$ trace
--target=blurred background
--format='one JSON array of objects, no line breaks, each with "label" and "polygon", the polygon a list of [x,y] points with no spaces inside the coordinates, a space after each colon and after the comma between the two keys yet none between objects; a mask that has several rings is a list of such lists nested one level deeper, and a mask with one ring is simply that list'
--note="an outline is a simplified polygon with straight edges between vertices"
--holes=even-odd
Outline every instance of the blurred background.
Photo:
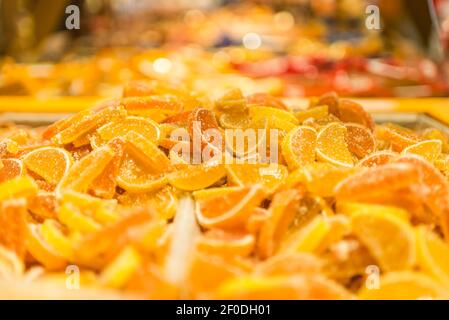
[{"label": "blurred background", "polygon": [[[449,0],[260,0],[256,1],[206,0],[0,0],[0,95],[44,97],[76,96],[115,97],[121,94],[123,82],[141,79],[161,79],[194,91],[218,95],[227,87],[238,86],[246,93],[268,91],[274,95],[293,97],[315,96],[333,90],[344,96],[363,97],[423,97],[448,95]],[[80,8],[79,29],[68,30],[66,8],[72,4]]]}]

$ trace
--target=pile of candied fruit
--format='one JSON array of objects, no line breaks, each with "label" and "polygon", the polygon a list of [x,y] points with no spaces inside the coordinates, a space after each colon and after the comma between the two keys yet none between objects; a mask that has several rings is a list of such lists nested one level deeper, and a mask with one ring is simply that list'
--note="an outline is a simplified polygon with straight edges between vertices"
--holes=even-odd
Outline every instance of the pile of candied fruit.
[{"label": "pile of candied fruit", "polygon": [[[413,130],[392,123],[377,125],[361,105],[330,93],[312,100],[308,108],[298,110],[267,94],[244,95],[235,88],[216,101],[160,82],[133,82],[125,87],[123,98],[103,103],[43,128],[32,128],[13,125],[0,129],[0,297],[55,298],[239,299],[449,299],[449,139],[442,131],[432,128]],[[260,132],[278,131],[276,137],[267,134],[269,146],[265,153],[276,156],[276,163],[257,156],[260,150],[247,142],[239,152],[226,147],[226,161],[208,160],[192,163],[189,156],[205,153],[204,149],[217,150],[224,143],[205,134],[210,128],[219,131],[256,129]],[[200,138],[199,144],[174,139],[172,133],[180,129]]]}]

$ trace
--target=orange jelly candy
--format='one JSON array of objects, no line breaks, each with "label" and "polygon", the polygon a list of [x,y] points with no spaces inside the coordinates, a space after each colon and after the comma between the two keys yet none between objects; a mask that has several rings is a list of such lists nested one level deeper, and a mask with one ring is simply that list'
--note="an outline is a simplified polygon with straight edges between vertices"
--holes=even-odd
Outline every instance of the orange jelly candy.
[{"label": "orange jelly candy", "polygon": [[116,179],[120,168],[124,152],[125,142],[122,138],[115,138],[108,143],[108,146],[110,146],[114,153],[114,156],[110,163],[108,164],[100,175],[96,177],[92,184],[94,187],[90,190],[92,194],[98,197],[106,199],[112,199],[115,195],[117,183]]},{"label": "orange jelly candy", "polygon": [[220,230],[209,230],[197,240],[196,245],[198,250],[204,253],[225,256],[248,256],[253,251],[255,244],[255,238],[252,234],[236,233],[231,233]]},{"label": "orange jelly candy", "polygon": [[380,138],[385,140],[389,142],[393,151],[400,152],[407,147],[416,143],[422,139],[418,135],[411,130],[410,129],[393,124],[385,124],[377,127],[377,134]]},{"label": "orange jelly candy", "polygon": [[344,122],[348,122],[355,123],[362,125],[369,129],[372,132],[374,132],[375,126],[374,121],[371,115],[359,104],[353,101],[349,100],[340,100],[339,105],[339,113],[340,111],[339,119]]},{"label": "orange jelly candy", "polygon": [[10,180],[19,176],[23,174],[23,165],[22,161],[15,159],[3,159],[2,162],[3,166],[0,169],[0,183]]},{"label": "orange jelly candy", "polygon": [[95,178],[99,176],[107,166],[114,158],[114,152],[108,145],[95,150],[74,164],[63,178],[59,184],[57,189],[71,189],[75,191],[86,192]]},{"label": "orange jelly candy", "polygon": [[295,129],[289,132],[282,142],[282,154],[290,169],[295,169],[300,167],[306,164],[309,164],[315,161],[316,154],[315,152],[317,140],[317,134],[316,130],[310,127],[304,126],[300,126]]},{"label": "orange jelly candy", "polygon": [[345,126],[347,130],[346,141],[347,141],[349,150],[359,158],[363,158],[368,155],[375,151],[376,147],[376,141],[374,135],[366,127],[357,124],[347,123]]},{"label": "orange jelly candy", "polygon": [[73,162],[71,154],[64,149],[52,147],[46,147],[42,148],[39,148],[32,151],[23,156],[23,161],[26,168],[35,173],[50,183],[55,185],[60,182],[63,177],[67,174]]},{"label": "orange jelly candy", "polygon": [[165,175],[144,163],[139,159],[135,158],[129,154],[125,153],[118,171],[117,180],[117,184],[123,189],[131,193],[141,193],[152,192],[165,186],[168,181]]},{"label": "orange jelly candy", "polygon": [[269,208],[270,214],[269,218],[265,220],[260,230],[258,249],[258,253],[262,258],[266,258],[274,254],[280,243],[281,239],[292,222],[296,215],[299,203],[302,194],[297,190],[287,190],[277,193],[274,197]]},{"label": "orange jelly candy", "polygon": [[323,95],[316,101],[315,105],[317,106],[321,106],[326,105],[328,108],[329,113],[339,118],[340,117],[339,100],[338,96],[335,92],[331,92]]},{"label": "orange jelly candy", "polygon": [[317,137],[316,150],[318,158],[324,161],[338,166],[345,167],[352,167],[354,163],[352,154],[349,150],[348,142],[346,142],[348,133],[347,128],[343,125],[339,123],[334,122],[329,124],[322,129],[319,133]]},{"label": "orange jelly candy", "polygon": [[218,189],[216,194],[211,196],[202,198],[197,201],[196,213],[199,224],[206,228],[243,228],[246,222],[256,206],[258,206],[263,199],[265,195],[262,188],[258,185],[250,187],[234,187],[223,190],[223,194],[222,195]]}]

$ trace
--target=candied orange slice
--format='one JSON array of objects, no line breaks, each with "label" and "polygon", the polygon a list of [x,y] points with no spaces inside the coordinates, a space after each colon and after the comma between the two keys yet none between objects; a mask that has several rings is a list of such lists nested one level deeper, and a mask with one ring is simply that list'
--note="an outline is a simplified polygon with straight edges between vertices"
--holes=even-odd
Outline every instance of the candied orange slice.
[{"label": "candied orange slice", "polygon": [[29,223],[27,227],[27,249],[31,255],[47,269],[50,270],[61,270],[66,266],[67,262],[63,257],[58,254],[54,248],[53,248],[43,240],[41,230],[41,225]]},{"label": "candied orange slice", "polygon": [[[174,151],[176,150],[170,149],[169,154],[168,156],[172,164],[179,169],[189,167],[190,157],[190,153],[186,154],[185,154],[183,150],[179,150],[179,152]],[[184,150],[187,150],[189,147],[188,143],[187,143]],[[185,142],[181,142],[179,143],[183,143]]]},{"label": "candied orange slice", "polygon": [[177,299],[180,295],[179,293],[180,289],[176,286],[168,282],[163,273],[160,267],[153,264],[143,262],[145,263],[138,269],[128,281],[125,290],[135,292],[142,292],[147,299],[158,300]]},{"label": "candied orange slice", "polygon": [[269,208],[270,215],[263,223],[260,229],[258,245],[258,253],[261,258],[266,258],[274,254],[280,244],[282,238],[296,215],[301,197],[301,193],[297,190],[286,190],[275,194]]},{"label": "candied orange slice", "polygon": [[201,140],[200,150],[195,150],[198,148],[194,143],[193,148],[195,149],[194,152],[201,152],[205,146],[213,147],[211,149],[221,148],[223,144],[222,139],[213,140],[216,138],[213,136],[208,136],[208,130],[212,131],[213,133],[218,132],[219,126],[216,119],[215,114],[210,110],[203,108],[196,108],[189,114],[188,119],[188,130],[191,138],[198,136]]},{"label": "candied orange slice", "polygon": [[66,129],[72,125],[76,123],[78,123],[92,116],[94,110],[88,109],[80,112],[70,117],[61,119],[62,120],[57,121],[50,125],[44,130],[42,134],[43,138],[48,140],[50,139],[60,132]]},{"label": "candied orange slice", "polygon": [[114,288],[120,288],[124,287],[136,271],[141,263],[142,259],[139,253],[136,249],[131,246],[128,246],[123,249],[111,263],[102,270],[99,280],[103,285]]},{"label": "candied orange slice", "polygon": [[157,256],[160,250],[161,242],[161,238],[166,237],[166,234],[171,227],[167,223],[166,221],[158,220],[154,220],[154,221],[146,223],[141,226],[134,228],[132,232],[131,241],[134,246],[140,251]]},{"label": "candied orange slice", "polygon": [[65,149],[52,147],[46,147],[42,148],[36,149],[28,153],[22,158],[23,162],[27,169],[37,174],[51,184],[58,184],[64,176],[69,170],[73,162],[71,154],[67,151]]},{"label": "candied orange slice", "polygon": [[191,116],[193,112],[193,110],[188,110],[190,111],[186,111],[178,113],[177,113],[167,118],[161,124],[160,123],[161,129],[164,124],[176,127],[182,127],[187,128],[189,125],[189,119]]},{"label": "candied orange slice", "polygon": [[304,226],[296,230],[292,231],[284,240],[282,244],[281,251],[284,252],[307,252],[312,253],[316,251],[320,246],[324,240],[331,230],[331,225],[328,219],[321,216],[317,216]]},{"label": "candied orange slice", "polygon": [[119,121],[111,122],[103,126],[97,130],[97,132],[102,140],[108,141],[116,137],[123,137],[130,131],[134,131],[140,134],[148,140],[153,142],[157,142],[160,138],[161,134],[158,124],[151,120],[141,117],[129,116]]},{"label": "candied orange slice", "polygon": [[251,126],[252,128],[265,129],[269,130],[264,134],[268,137],[271,137],[271,130],[278,130],[278,135],[280,140],[279,145],[281,142],[283,137],[298,125],[288,120],[282,119],[275,117],[270,117],[266,118],[256,118],[256,120],[253,120]]},{"label": "candied orange slice", "polygon": [[335,165],[345,167],[352,167],[354,163],[352,154],[349,150],[348,145],[346,141],[347,134],[347,130],[345,126],[339,123],[330,123],[321,130],[317,136],[316,151],[318,158],[323,161],[328,162]]},{"label": "candied orange slice", "polygon": [[295,115],[299,122],[300,123],[302,123],[307,120],[310,119],[316,120],[319,119],[326,117],[329,113],[328,109],[329,109],[327,105],[322,105],[324,106],[320,106],[314,107],[309,109],[296,112]]},{"label": "candied orange slice", "polygon": [[172,188],[164,188],[157,192],[151,197],[149,201],[149,205],[154,207],[157,213],[161,219],[169,220],[173,218],[177,209],[178,201]]},{"label": "candied orange slice", "polygon": [[408,163],[389,163],[382,166],[370,168],[368,170],[357,173],[341,181],[335,188],[335,195],[338,199],[345,200],[350,200],[354,201],[359,200],[365,200],[374,199],[377,197],[381,197],[396,190],[407,187],[413,184],[419,179],[420,175],[419,173],[413,165]]},{"label": "candied orange slice", "polygon": [[349,218],[345,216],[341,215],[334,215],[327,218],[330,228],[329,232],[326,234],[324,236],[314,251],[318,254],[322,254],[331,250],[334,244],[345,240],[343,239],[351,234],[351,222]]},{"label": "candied orange slice", "polygon": [[65,190],[61,195],[61,201],[64,203],[70,203],[74,205],[87,211],[87,209],[92,209],[90,210],[101,208],[106,208],[115,209],[116,205],[116,200],[105,200],[83,193],[78,192],[71,190]]},{"label": "candied orange slice", "polygon": [[197,295],[205,294],[212,291],[222,283],[229,279],[246,274],[245,270],[229,259],[220,256],[196,252],[192,258],[192,262],[188,270],[186,282],[187,282],[184,286],[188,288],[196,298],[205,298]]},{"label": "candied orange slice", "polygon": [[145,116],[150,118],[154,121],[158,122],[158,123],[163,121],[169,116],[182,111],[187,106],[185,101],[180,98],[170,94],[165,94],[161,95],[157,95],[144,97],[127,97],[122,99],[121,103],[130,115]]},{"label": "candied orange slice", "polygon": [[119,119],[123,119],[126,115],[126,111],[121,107],[109,107],[94,113],[90,113],[81,119],[79,122],[75,122],[71,125],[65,129],[55,135],[51,140],[57,144],[62,145],[71,143],[80,138],[80,137],[101,126],[108,122],[113,121]]},{"label": "candied orange slice", "polygon": [[363,158],[368,155],[375,151],[376,147],[376,141],[374,136],[371,131],[367,128],[359,124],[347,123],[345,126],[347,130],[346,140],[348,145],[349,150],[359,158]]},{"label": "candied orange slice", "polygon": [[158,142],[159,146],[168,150],[171,150],[176,144],[181,143],[190,143],[190,141],[181,141],[173,139],[172,138],[172,134],[175,130],[179,129],[179,127],[175,125],[167,123],[162,123],[164,124],[160,124],[160,127],[161,137]]},{"label": "candied orange slice", "polygon": [[0,245],[16,253],[17,256],[22,260],[25,256],[25,248],[26,226],[27,213],[26,202],[24,199],[13,199],[4,201],[0,205]]},{"label": "candied orange slice", "polygon": [[[170,157],[170,153],[178,158],[174,161],[181,159],[187,163],[191,162],[191,155],[193,150],[192,145],[190,140],[180,140],[172,139],[172,137],[167,137],[169,138],[162,138],[159,142],[159,147],[160,147],[166,150],[169,150],[169,155]],[[175,147],[179,147],[177,149],[173,150]],[[182,134],[185,134],[184,130]],[[172,163],[175,164],[177,163]]]},{"label": "candied orange slice", "polygon": [[299,123],[298,119],[296,118],[294,114],[288,111],[283,110],[270,107],[266,106],[251,106],[249,109],[249,114],[251,118],[254,122],[261,121],[267,119],[271,121],[279,121],[285,123],[290,123],[294,125],[298,125]]},{"label": "candied orange slice", "polygon": [[[226,148],[225,159],[228,163],[234,162],[241,163],[255,163],[256,161],[263,162],[267,162],[268,158],[270,155],[271,138],[270,133],[276,131],[270,131],[270,125],[266,119],[256,124],[251,124],[257,126],[253,128],[232,130],[226,130],[224,134],[224,142]],[[232,156],[238,159],[239,160],[234,160]],[[278,144],[278,141],[274,142]],[[277,138],[279,139],[278,134]]]},{"label": "candied orange slice", "polygon": [[223,113],[219,118],[219,122],[222,127],[226,129],[241,129],[250,127],[252,123],[251,118],[250,120],[249,115],[236,113]]},{"label": "candied orange slice", "polygon": [[[324,197],[329,197],[334,195],[334,188],[343,180],[358,171],[357,168],[336,167],[328,163],[313,163],[297,170],[290,175],[293,180],[297,175],[298,183],[305,183],[308,191],[314,195]],[[292,179],[291,183],[293,183]]]},{"label": "candied orange slice", "polygon": [[215,101],[215,107],[217,111],[227,113],[242,114],[247,111],[247,101],[243,95],[240,89],[234,88],[225,93],[221,98]]},{"label": "candied orange slice", "polygon": [[449,295],[448,291],[436,281],[424,274],[419,272],[404,271],[400,272],[392,272],[386,274],[380,278],[380,284],[379,288],[363,288],[358,294],[359,298],[369,300],[406,300],[429,299],[448,299]]},{"label": "candied orange slice", "polygon": [[247,100],[240,89],[236,87],[230,86],[225,91],[221,90],[220,94],[223,94],[219,98],[215,100],[214,105],[215,109],[219,112],[234,112],[239,113],[245,111],[246,109]]},{"label": "candied orange slice", "polygon": [[245,228],[247,231],[253,234],[258,234],[265,221],[269,218],[271,213],[266,209],[258,207],[256,207],[253,211],[253,212],[248,219]]},{"label": "candied orange slice", "polygon": [[316,118],[308,118],[301,124],[312,127],[319,131],[324,127],[332,123],[342,123],[339,118],[338,118],[331,114],[329,114],[325,116],[320,118],[314,119]]},{"label": "candied orange slice", "polygon": [[[85,146],[92,145],[92,144],[91,140],[93,139],[97,139],[96,137],[94,138],[95,134],[95,133],[92,132],[84,135],[78,138],[74,141],[73,140],[72,145],[76,148],[80,148]],[[94,147],[98,147],[99,142],[96,146]]]},{"label": "candied orange slice", "polygon": [[228,186],[250,186],[255,184],[259,184],[264,187],[267,193],[272,193],[281,185],[288,175],[288,171],[285,166],[277,164],[253,164],[246,163],[242,164],[231,164],[226,166],[228,177]]},{"label": "candied orange slice", "polygon": [[118,219],[119,215],[115,211],[117,205],[116,200],[105,200],[94,197],[87,194],[69,190],[67,190],[62,193],[62,202],[64,205],[68,204],[73,210],[77,209],[93,219],[97,222],[101,224],[106,224],[114,222]]},{"label": "candied orange slice", "polygon": [[95,150],[74,164],[60,182],[56,190],[70,189],[81,192],[86,192],[96,177],[98,177],[113,159],[115,154],[113,150],[108,145]]},{"label": "candied orange slice", "polygon": [[248,96],[246,98],[247,103],[251,105],[266,106],[288,111],[288,109],[286,105],[279,99],[268,94],[264,93],[256,93]]},{"label": "candied orange slice", "polygon": [[196,213],[199,224],[205,228],[214,228],[218,227],[223,228],[236,228],[244,226],[248,218],[252,213],[255,207],[259,205],[265,196],[262,187],[255,185],[250,187],[237,187],[223,188],[225,193],[222,196],[216,195],[209,197],[205,197],[196,201]]},{"label": "candied orange slice", "polygon": [[123,248],[123,244],[127,240],[132,229],[151,221],[153,218],[151,214],[146,210],[139,210],[125,216],[113,223],[104,227],[96,232],[87,234],[81,241],[79,245],[75,249],[75,258],[79,263],[98,268],[102,267],[117,255],[121,248]]},{"label": "candied orange slice", "polygon": [[300,126],[291,131],[284,137],[281,148],[282,150],[282,154],[290,169],[295,169],[307,164],[314,163],[316,155],[317,134],[316,130],[310,127],[304,126]]},{"label": "candied orange slice", "polygon": [[225,256],[248,256],[253,251],[255,244],[255,239],[253,235],[240,233],[231,233],[216,229],[208,231],[198,238],[196,245],[197,250],[204,253]]},{"label": "candied orange slice", "polygon": [[1,161],[3,165],[0,169],[0,183],[13,179],[22,175],[24,170],[23,169],[23,162],[17,159],[3,159]]},{"label": "candied orange slice", "polygon": [[60,222],[67,226],[70,230],[85,233],[92,233],[101,229],[101,225],[92,218],[81,212],[81,210],[70,203],[66,203],[60,207],[58,214],[58,218]]},{"label": "candied orange slice", "polygon": [[407,128],[394,124],[390,124],[386,124],[378,127],[376,133],[378,137],[385,140],[389,142],[393,151],[400,152],[407,147],[416,143],[422,139],[418,135],[411,130]]},{"label": "candied orange slice", "polygon": [[178,129],[178,126],[174,124],[168,123],[161,123],[163,124],[158,124],[158,125],[160,132],[160,139],[170,137],[171,133],[175,130]]},{"label": "candied orange slice", "polygon": [[283,253],[277,254],[261,263],[256,266],[255,273],[266,276],[280,276],[300,274],[317,274],[322,272],[323,263],[318,257],[312,254],[299,252],[300,253],[295,252],[293,253]]},{"label": "candied orange slice", "polygon": [[415,154],[421,156],[432,163],[441,155],[442,151],[442,142],[439,140],[426,140],[417,143],[413,145],[406,147],[402,152],[402,154]]},{"label": "candied orange slice", "polygon": [[320,300],[351,299],[354,297],[345,288],[321,275],[309,275],[282,276],[269,277],[251,276],[233,278],[223,283],[217,290],[214,298],[221,299],[263,300],[267,299],[274,300],[297,300],[316,299]]},{"label": "candied orange slice", "polygon": [[314,105],[319,106],[327,106],[330,113],[336,117],[340,117],[339,100],[338,96],[335,92],[331,92],[323,95],[314,103]]},{"label": "candied orange slice", "polygon": [[192,194],[197,201],[201,201],[201,200],[210,198],[224,196],[231,193],[235,192],[235,187],[224,187],[218,188],[211,188],[195,191]]},{"label": "candied orange slice", "polygon": [[41,191],[36,194],[28,199],[28,210],[36,216],[43,219],[56,218],[56,214],[57,200],[55,195],[53,192],[49,192]]},{"label": "candied orange slice", "polygon": [[416,233],[417,237],[418,261],[418,265],[423,271],[432,276],[446,286],[449,285],[449,245],[441,239],[438,235],[422,226],[418,228]]},{"label": "candied orange slice", "polygon": [[169,187],[165,187],[160,190],[154,192],[141,194],[129,193],[127,192],[119,196],[118,197],[118,201],[122,204],[126,206],[135,207],[144,206],[153,207],[159,218],[166,220],[169,220],[173,218],[175,214],[177,206],[177,198],[174,193],[173,188]]},{"label": "candied orange slice", "polygon": [[148,140],[143,136],[133,131],[131,131],[126,134],[125,139],[128,143],[127,146],[127,150],[132,157],[138,160],[143,164],[156,171],[160,173],[170,171],[172,168],[170,160],[155,144]]},{"label": "candied orange slice", "polygon": [[364,158],[359,161],[357,165],[359,166],[366,167],[374,167],[386,164],[392,161],[397,155],[396,153],[389,151],[378,151],[368,155]]},{"label": "candied orange slice", "polygon": [[412,188],[412,197],[419,199],[430,209],[434,216],[432,220],[439,220],[446,239],[449,239],[449,184],[444,175],[439,172],[436,168],[422,157],[411,155],[402,156],[395,161],[399,164],[408,164],[414,167],[419,172],[419,176],[415,182],[416,188]]},{"label": "candied orange slice", "polygon": [[[295,188],[299,186],[303,186],[307,179],[305,173],[304,174],[305,168],[309,166],[305,166],[304,168],[299,168],[291,172],[287,177],[280,187],[279,190],[283,190]],[[331,166],[330,164],[320,163],[315,163],[310,165],[311,166],[315,166],[315,165],[319,166],[323,165],[327,166],[327,165]]]},{"label": "candied orange slice", "polygon": [[32,196],[36,194],[38,190],[37,186],[33,179],[29,177],[19,177],[9,180],[0,184],[0,202],[6,199],[19,198],[24,197],[24,198]]},{"label": "candied orange slice", "polygon": [[19,144],[15,141],[8,138],[5,138],[0,141],[0,157],[3,158],[15,155],[19,152]]},{"label": "candied orange slice", "polygon": [[342,213],[351,217],[361,213],[367,214],[371,213],[383,215],[387,214],[393,215],[407,222],[410,218],[410,213],[404,209],[398,207],[374,204],[370,204],[350,202],[338,202],[336,207],[337,213]]},{"label": "candied orange slice", "polygon": [[444,176],[429,163],[422,158],[417,156],[408,155],[399,157],[395,162],[387,164],[367,170],[348,178],[336,186],[335,194],[337,198],[355,201],[388,204],[405,208],[413,214],[414,218],[418,221],[423,221],[427,223],[440,223],[445,231],[446,230],[449,204],[447,198],[449,191],[449,187]]},{"label": "candied orange slice", "polygon": [[189,191],[193,191],[197,190],[204,189],[211,186],[216,183],[226,175],[226,171],[224,165],[220,164],[216,165],[211,165],[206,163],[199,165],[192,165],[180,170],[173,172],[168,175],[168,182],[174,187],[180,190]]},{"label": "candied orange slice", "polygon": [[372,255],[378,262],[383,270],[388,271],[395,271],[399,270],[410,269],[416,261],[416,243],[413,228],[408,222],[400,218],[394,214],[390,214],[387,210],[383,212],[379,211],[359,212],[352,217],[353,232],[368,249]]},{"label": "candied orange slice", "polygon": [[114,138],[110,140],[108,144],[114,152],[114,156],[110,163],[108,164],[100,175],[96,177],[92,184],[93,187],[89,190],[92,194],[98,197],[106,199],[112,199],[115,195],[117,183],[116,178],[119,173],[120,168],[124,151],[125,143],[124,139],[120,138]]},{"label": "candied orange slice", "polygon": [[43,240],[57,252],[61,256],[69,261],[73,259],[73,246],[69,238],[63,233],[61,225],[56,221],[51,219],[47,219],[41,224],[40,229],[41,235]]},{"label": "candied orange slice", "polygon": [[168,182],[167,177],[156,170],[153,169],[127,153],[125,153],[122,160],[116,180],[119,187],[127,191],[133,193],[139,193],[152,192],[165,186]]},{"label": "candied orange slice", "polygon": [[374,133],[375,126],[374,121],[371,115],[359,104],[353,101],[349,100],[340,100],[338,107],[339,111],[339,117],[341,121],[345,122],[356,123],[364,126]]}]

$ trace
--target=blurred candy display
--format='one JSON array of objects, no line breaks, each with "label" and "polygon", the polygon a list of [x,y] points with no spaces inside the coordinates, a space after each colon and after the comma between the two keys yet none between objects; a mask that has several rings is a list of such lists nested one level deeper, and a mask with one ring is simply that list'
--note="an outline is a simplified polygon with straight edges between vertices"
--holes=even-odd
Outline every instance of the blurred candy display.
[{"label": "blurred candy display", "polygon": [[[44,40],[39,50],[33,50],[34,63],[29,62],[30,51],[25,51],[13,58],[6,56],[0,60],[0,95],[26,95],[42,97],[65,96],[86,96],[119,97],[124,83],[131,80],[154,79],[180,84],[192,90],[203,92],[225,87],[237,84],[247,95],[259,91],[267,91],[277,96],[306,97],[319,95],[332,90],[343,96],[411,97],[444,96],[448,94],[448,86],[441,62],[425,52],[422,47],[408,38],[395,33],[391,35],[382,29],[367,29],[365,8],[370,1],[355,1],[310,1],[262,2],[258,4],[249,1],[222,6],[220,1],[168,1],[163,3],[152,1],[104,1],[99,4],[93,1],[86,1],[83,6],[81,36],[74,39],[56,61],[47,59],[63,45],[57,39]],[[439,2],[439,12],[443,14],[445,6]],[[442,30],[446,26],[443,17]]]}]

